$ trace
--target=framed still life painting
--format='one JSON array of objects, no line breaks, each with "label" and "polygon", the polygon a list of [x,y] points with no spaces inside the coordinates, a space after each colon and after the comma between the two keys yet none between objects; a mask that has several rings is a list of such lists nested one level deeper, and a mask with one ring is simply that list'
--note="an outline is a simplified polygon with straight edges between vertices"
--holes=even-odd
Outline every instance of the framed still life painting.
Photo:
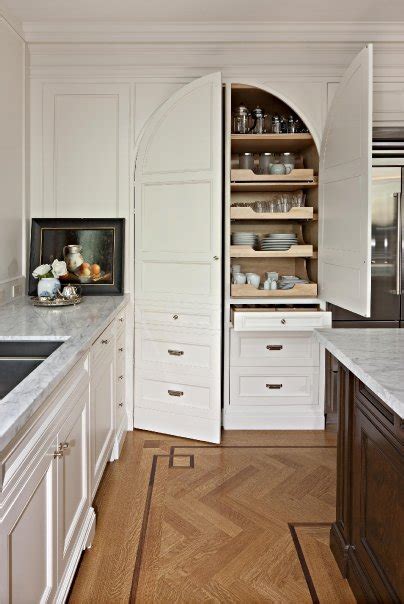
[{"label": "framed still life painting", "polygon": [[105,295],[122,294],[124,290],[124,242],[125,220],[104,218],[91,219],[47,218],[33,218],[31,232],[29,290],[29,295],[36,295],[37,281],[32,275],[33,270],[38,266],[44,264],[51,264],[55,259],[66,261],[68,273],[59,280],[63,283],[79,284],[84,295]]}]

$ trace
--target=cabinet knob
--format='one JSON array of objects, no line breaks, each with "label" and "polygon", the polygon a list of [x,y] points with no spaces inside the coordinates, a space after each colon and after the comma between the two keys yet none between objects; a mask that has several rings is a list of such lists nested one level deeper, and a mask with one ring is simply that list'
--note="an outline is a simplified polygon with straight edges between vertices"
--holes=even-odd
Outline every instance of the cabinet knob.
[{"label": "cabinet knob", "polygon": [[176,320],[180,317],[176,314],[174,314],[172,318],[175,320]]},{"label": "cabinet knob", "polygon": [[100,341],[102,342],[101,343],[105,345],[109,343],[109,340],[108,339],[104,339]]},{"label": "cabinet knob", "polygon": [[122,403],[118,403],[120,404],[117,406],[122,407],[123,407],[123,402],[120,402]]},{"label": "cabinet knob", "polygon": [[124,348],[122,347],[121,346],[118,350],[120,351],[118,352],[123,352]]},{"label": "cabinet knob", "polygon": [[54,459],[63,457],[63,451],[59,450],[55,450],[53,454],[53,457]]},{"label": "cabinet knob", "polygon": [[216,255],[212,258],[216,261],[219,260],[219,256],[216,256]]},{"label": "cabinet knob", "polygon": [[120,322],[123,322],[124,320],[123,316],[122,318],[121,316],[119,319]]},{"label": "cabinet knob", "polygon": [[121,380],[125,379],[124,378],[124,375],[120,375],[118,379]]},{"label": "cabinet knob", "polygon": [[68,442],[63,442],[65,443],[60,443],[59,448],[63,449],[64,450],[68,449],[70,445],[70,443]]},{"label": "cabinet knob", "polygon": [[284,319],[281,319],[281,324],[284,324],[282,325],[286,324],[286,319],[282,318]]}]

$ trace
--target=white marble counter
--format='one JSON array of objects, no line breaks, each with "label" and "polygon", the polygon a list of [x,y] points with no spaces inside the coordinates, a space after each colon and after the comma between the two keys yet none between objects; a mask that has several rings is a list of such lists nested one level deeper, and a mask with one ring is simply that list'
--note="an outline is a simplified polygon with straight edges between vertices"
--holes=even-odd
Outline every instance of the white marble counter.
[{"label": "white marble counter", "polygon": [[80,305],[56,309],[34,307],[27,296],[0,307],[0,341],[9,340],[61,340],[65,342],[5,397],[0,402],[0,451],[4,449],[75,364],[113,319],[129,301],[129,296],[93,296],[85,297]]},{"label": "white marble counter", "polygon": [[332,354],[390,407],[396,413],[404,419],[404,329],[338,329],[324,329],[315,331],[317,338]]}]

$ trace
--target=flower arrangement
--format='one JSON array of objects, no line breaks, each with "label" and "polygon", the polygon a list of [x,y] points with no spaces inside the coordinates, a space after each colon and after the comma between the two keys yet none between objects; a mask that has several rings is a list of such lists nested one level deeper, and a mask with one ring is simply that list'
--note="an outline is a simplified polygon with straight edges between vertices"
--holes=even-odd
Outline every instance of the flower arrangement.
[{"label": "flower arrangement", "polygon": [[46,264],[41,265],[36,268],[32,274],[35,279],[53,278],[59,279],[58,278],[67,274],[67,270],[66,263],[63,261],[56,260],[53,261],[52,265]]}]

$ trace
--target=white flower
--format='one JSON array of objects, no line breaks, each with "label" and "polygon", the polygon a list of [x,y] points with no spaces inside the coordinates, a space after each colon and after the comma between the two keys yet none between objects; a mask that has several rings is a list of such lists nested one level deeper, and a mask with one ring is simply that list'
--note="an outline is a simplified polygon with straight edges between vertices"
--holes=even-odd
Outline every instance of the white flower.
[{"label": "white flower", "polygon": [[60,261],[56,259],[56,260],[53,261],[52,266],[52,272],[55,278],[58,278],[67,274],[67,267],[65,261]]},{"label": "white flower", "polygon": [[45,264],[38,266],[33,272],[32,274],[34,278],[39,278],[43,277],[48,273],[50,272],[51,268],[52,267],[48,264]]}]

